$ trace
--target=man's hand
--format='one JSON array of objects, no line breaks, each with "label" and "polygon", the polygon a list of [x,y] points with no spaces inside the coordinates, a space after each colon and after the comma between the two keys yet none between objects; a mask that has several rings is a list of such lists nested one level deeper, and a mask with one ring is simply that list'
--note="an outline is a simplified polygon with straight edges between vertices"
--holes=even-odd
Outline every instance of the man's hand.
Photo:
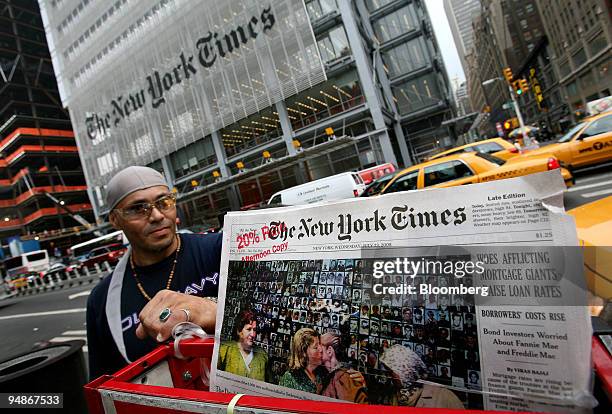
[{"label": "man's hand", "polygon": [[[143,339],[150,336],[159,342],[167,340],[171,335],[172,330],[175,325],[187,321],[187,314],[180,309],[187,309],[190,314],[190,321],[201,327],[208,333],[214,333],[216,320],[216,303],[206,299],[190,295],[179,293],[169,290],[162,290],[157,293],[142,310],[139,315],[140,323],[135,331],[138,338]],[[160,314],[165,308],[169,308],[172,312],[169,318],[163,323],[159,318]]]}]

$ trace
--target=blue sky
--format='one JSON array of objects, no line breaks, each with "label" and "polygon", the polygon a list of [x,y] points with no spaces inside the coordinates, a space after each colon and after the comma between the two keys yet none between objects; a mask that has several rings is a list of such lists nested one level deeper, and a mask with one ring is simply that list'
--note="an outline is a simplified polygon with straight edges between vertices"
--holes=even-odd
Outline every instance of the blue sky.
[{"label": "blue sky", "polygon": [[443,0],[424,0],[429,13],[437,40],[439,45],[448,75],[450,81],[457,76],[461,81],[466,79],[461,64],[443,5]]}]

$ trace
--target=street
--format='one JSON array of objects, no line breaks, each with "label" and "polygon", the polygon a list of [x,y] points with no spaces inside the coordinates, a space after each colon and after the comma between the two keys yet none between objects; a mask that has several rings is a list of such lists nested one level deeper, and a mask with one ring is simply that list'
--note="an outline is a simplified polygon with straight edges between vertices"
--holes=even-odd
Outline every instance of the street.
[{"label": "street", "polygon": [[[0,301],[0,330],[4,333],[0,339],[0,359],[4,360],[49,342],[60,342],[70,340],[86,340],[85,314],[87,298],[94,285],[87,285],[30,296],[22,296],[11,299]],[[87,352],[86,345],[82,351]]]},{"label": "street", "polygon": [[[0,358],[5,359],[20,353],[26,352],[37,346],[49,342],[58,342],[75,339],[86,340],[85,311],[88,296],[94,284],[29,296],[23,296],[0,302],[0,330],[6,333],[0,340]],[[609,165],[587,168],[575,172],[576,184],[565,193],[565,209],[569,210],[612,194],[612,170]],[[83,352],[87,352],[86,345]]]},{"label": "street", "polygon": [[574,172],[574,176],[577,184],[566,191],[564,198],[565,206],[566,211],[597,200],[612,195],[612,166],[609,162],[608,164],[581,169]]}]

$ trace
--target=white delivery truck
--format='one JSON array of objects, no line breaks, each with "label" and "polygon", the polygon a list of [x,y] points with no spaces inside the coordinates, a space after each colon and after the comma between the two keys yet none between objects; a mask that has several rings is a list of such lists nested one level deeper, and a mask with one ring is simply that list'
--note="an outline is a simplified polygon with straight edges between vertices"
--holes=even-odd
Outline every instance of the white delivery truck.
[{"label": "white delivery truck", "polygon": [[325,201],[332,201],[350,198],[359,197],[366,187],[362,179],[357,172],[346,172],[313,181],[277,192],[270,199],[268,204],[299,205],[310,204]]}]

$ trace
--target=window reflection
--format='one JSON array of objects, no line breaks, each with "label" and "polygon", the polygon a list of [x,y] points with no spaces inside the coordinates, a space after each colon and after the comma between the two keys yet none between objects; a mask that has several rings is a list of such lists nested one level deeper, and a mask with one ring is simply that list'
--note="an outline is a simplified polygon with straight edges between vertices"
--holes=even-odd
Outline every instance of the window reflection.
[{"label": "window reflection", "polygon": [[307,10],[311,20],[317,20],[326,15],[337,9],[336,0],[314,0],[306,4]]},{"label": "window reflection", "polygon": [[403,83],[393,88],[394,97],[398,105],[399,112],[403,114],[408,113],[436,104],[443,99],[439,90],[435,75],[430,74]]},{"label": "window reflection", "polygon": [[210,135],[177,151],[170,156],[172,167],[176,178],[179,178],[202,169],[217,162],[212,141]]},{"label": "window reflection", "polygon": [[350,48],[348,42],[343,26],[340,26],[333,29],[324,36],[318,40],[318,44],[322,59],[325,64],[351,54]]},{"label": "window reflection", "polygon": [[377,36],[381,42],[384,42],[395,38],[403,34],[411,31],[417,28],[417,21],[413,6],[414,5],[410,4],[374,22],[373,26]]},{"label": "window reflection", "polygon": [[374,11],[389,3],[393,2],[395,0],[366,0],[366,3],[367,7],[370,11]]},{"label": "window reflection", "polygon": [[383,58],[387,66],[390,77],[394,77],[404,73],[408,73],[425,66],[429,64],[429,61],[425,52],[425,45],[422,37],[418,38],[402,44],[384,53]]}]

